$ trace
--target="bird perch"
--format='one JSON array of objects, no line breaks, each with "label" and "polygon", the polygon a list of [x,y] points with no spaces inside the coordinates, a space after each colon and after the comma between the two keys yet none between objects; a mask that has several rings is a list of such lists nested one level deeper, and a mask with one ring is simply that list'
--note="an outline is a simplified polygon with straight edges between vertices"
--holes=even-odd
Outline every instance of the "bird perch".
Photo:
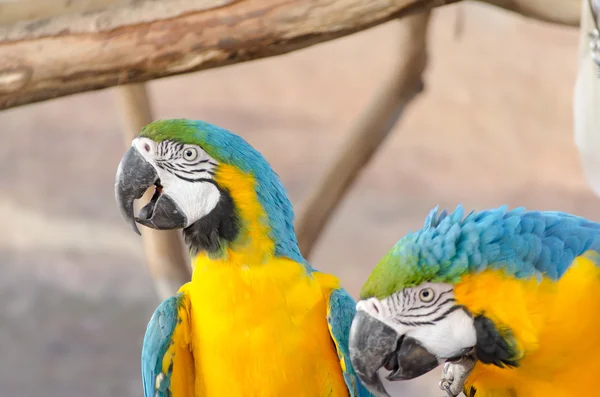
[{"label": "bird perch", "polygon": [[[97,3],[91,11],[72,10],[71,2],[63,2],[65,13],[57,15],[57,11],[33,14],[37,19],[22,20],[0,27],[0,110],[72,94],[124,84],[142,82],[158,78],[241,62],[285,53],[356,32],[396,18],[458,1],[454,0],[175,0],[149,1],[129,0],[101,7]],[[579,20],[580,2],[575,0],[488,0],[493,4],[541,19],[576,26]]]}]

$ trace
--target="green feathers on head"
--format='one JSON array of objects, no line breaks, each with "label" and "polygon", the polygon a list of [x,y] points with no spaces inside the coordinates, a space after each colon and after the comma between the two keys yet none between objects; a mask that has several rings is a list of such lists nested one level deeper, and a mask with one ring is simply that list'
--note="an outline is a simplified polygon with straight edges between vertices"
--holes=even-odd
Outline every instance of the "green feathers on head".
[{"label": "green feathers on head", "polygon": [[215,125],[199,120],[177,119],[170,119],[156,121],[149,124],[140,131],[139,136],[148,138],[158,142],[169,140],[186,144],[196,145],[200,147],[213,158],[222,163],[235,166],[243,171],[255,174],[266,173],[270,172],[270,167],[264,158],[249,144],[241,137]]},{"label": "green feathers on head", "polygon": [[465,217],[463,207],[459,206],[450,214],[445,211],[439,213],[436,206],[427,217],[423,228],[402,238],[385,256],[375,268],[361,291],[361,298],[377,297],[381,299],[405,288],[428,282],[457,283],[464,274],[480,272],[490,268],[503,270],[507,275],[517,278],[545,277],[555,280],[559,279],[567,270],[575,257],[589,250],[600,250],[600,224],[566,213],[554,211],[527,211],[523,208],[508,210],[507,206],[470,213]]},{"label": "green feathers on head", "polygon": [[252,175],[256,181],[255,191],[258,199],[267,215],[272,237],[275,242],[275,255],[287,257],[301,263],[306,263],[299,250],[293,226],[294,213],[286,192],[277,175],[263,156],[241,137],[215,125],[199,120],[177,119],[155,121],[142,129],[138,136],[151,139],[157,142],[170,140],[186,144],[197,145],[209,155],[220,163],[231,165],[248,174]]},{"label": "green feathers on head", "polygon": [[379,262],[376,266],[366,282],[361,289],[360,298],[365,299],[372,297],[379,299],[383,299],[391,295],[396,292],[408,287],[417,285],[423,282],[435,278],[438,268],[434,266],[430,267],[424,267],[419,266],[419,262],[418,255],[412,255],[408,252],[414,247],[413,235],[408,235],[400,240]]},{"label": "green feathers on head", "polygon": [[[186,144],[205,146],[205,133],[201,125],[197,122],[185,119],[171,119],[169,120],[158,120],[147,125],[139,132],[139,136],[151,139],[157,142],[161,142],[167,140],[171,140]],[[215,127],[208,124],[206,124],[206,127]]]},{"label": "green feathers on head", "polygon": [[377,265],[361,290],[361,299],[372,297],[383,299],[405,288],[416,286],[424,282],[455,282],[468,270],[467,257],[459,242],[463,236],[462,226],[463,209],[459,206],[455,212],[449,215],[443,210],[438,216],[438,207],[434,208],[426,218],[424,228],[414,233],[410,233],[399,240]]}]

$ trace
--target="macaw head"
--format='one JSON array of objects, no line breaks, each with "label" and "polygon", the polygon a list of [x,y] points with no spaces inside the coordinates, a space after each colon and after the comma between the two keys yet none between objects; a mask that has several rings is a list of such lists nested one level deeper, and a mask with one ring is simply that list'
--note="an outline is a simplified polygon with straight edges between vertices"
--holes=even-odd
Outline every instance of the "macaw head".
[{"label": "macaw head", "polygon": [[[139,235],[137,224],[160,230],[184,229],[184,235],[192,250],[205,250],[211,253],[218,252],[230,243],[246,244],[251,233],[265,235],[269,242],[262,245],[287,256],[299,256],[293,225],[293,211],[284,189],[276,174],[259,152],[239,136],[205,122],[182,119],[155,121],[142,129],[121,161],[117,170],[115,188],[116,200],[122,215]],[[148,188],[155,187],[153,198],[138,213],[134,215],[134,201],[142,196]]]},{"label": "macaw head", "polygon": [[[567,238],[568,234],[558,232],[562,226],[569,232],[583,219],[554,213],[526,212],[520,208],[508,212],[506,207],[469,214],[463,219],[464,211],[460,206],[451,214],[439,213],[436,207],[426,219],[424,228],[401,238],[377,265],[363,287],[350,333],[350,354],[352,363],[361,381],[376,395],[388,396],[377,372],[382,368],[392,372],[386,377],[390,380],[407,380],[425,374],[444,362],[453,362],[465,357],[475,357],[480,362],[501,367],[518,365],[520,352],[510,329],[492,320],[482,308],[495,304],[487,299],[483,284],[467,284],[465,280],[474,279],[486,271],[492,272],[501,271],[500,280],[522,279],[541,277],[559,277],[577,253],[577,249],[589,246],[598,233],[597,229],[576,233],[583,239]],[[466,304],[463,298],[477,295]]]}]

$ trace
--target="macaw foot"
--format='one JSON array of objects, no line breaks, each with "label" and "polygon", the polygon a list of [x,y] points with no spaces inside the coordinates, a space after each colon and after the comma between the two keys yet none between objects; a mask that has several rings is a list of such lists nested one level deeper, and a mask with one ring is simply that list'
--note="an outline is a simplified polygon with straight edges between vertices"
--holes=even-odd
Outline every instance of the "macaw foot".
[{"label": "macaw foot", "polygon": [[465,381],[475,366],[477,359],[472,353],[467,355],[463,356],[456,360],[448,361],[444,364],[441,380],[439,384],[440,388],[446,392],[448,397],[455,397],[463,391]]}]

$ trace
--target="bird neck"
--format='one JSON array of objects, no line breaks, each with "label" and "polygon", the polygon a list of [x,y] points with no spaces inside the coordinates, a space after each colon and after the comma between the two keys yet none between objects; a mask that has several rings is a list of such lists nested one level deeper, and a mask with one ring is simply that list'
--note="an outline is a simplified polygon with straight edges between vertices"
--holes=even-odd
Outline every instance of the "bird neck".
[{"label": "bird neck", "polygon": [[264,206],[265,195],[259,183],[251,174],[243,172],[233,166],[221,164],[217,170],[214,179],[221,191],[220,201],[211,213],[183,232],[194,257],[234,263],[245,266],[264,264],[274,257],[286,257],[299,262],[305,263],[299,251],[293,227],[293,219],[286,222],[290,226],[285,233],[273,229],[273,218],[280,220],[288,214],[277,204],[286,205],[273,200],[274,205]]}]

